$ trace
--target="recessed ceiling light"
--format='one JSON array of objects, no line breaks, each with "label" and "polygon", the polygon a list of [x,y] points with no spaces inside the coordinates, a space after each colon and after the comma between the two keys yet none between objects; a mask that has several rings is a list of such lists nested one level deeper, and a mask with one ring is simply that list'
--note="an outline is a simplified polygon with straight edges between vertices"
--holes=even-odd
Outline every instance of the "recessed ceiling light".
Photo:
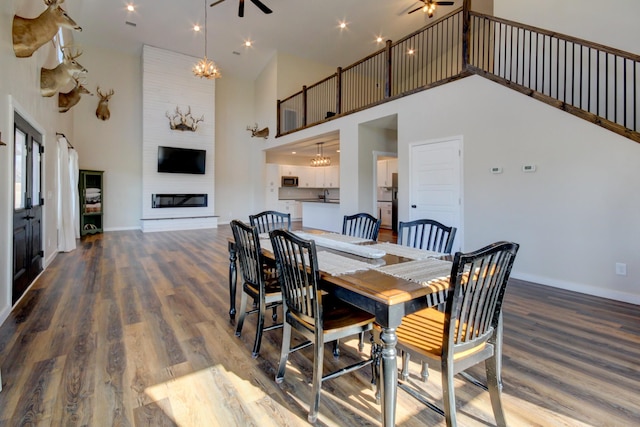
[{"label": "recessed ceiling light", "polygon": [[128,4],[127,7],[127,11],[132,12],[136,11],[135,10],[135,6],[132,4]]},{"label": "recessed ceiling light", "polygon": [[376,38],[376,42],[379,43],[381,43],[383,41],[383,37],[381,36],[377,36]]},{"label": "recessed ceiling light", "polygon": [[251,47],[252,45],[252,41],[250,40],[246,40],[244,43],[245,47]]},{"label": "recessed ceiling light", "polygon": [[410,48],[407,53],[410,55],[413,55],[415,51],[414,50],[413,48]]},{"label": "recessed ceiling light", "polygon": [[347,22],[345,21],[339,21],[339,28],[341,29],[345,29],[347,26]]},{"label": "recessed ceiling light", "polygon": [[197,24],[196,23],[193,27],[193,30],[197,32],[199,32],[201,29],[201,27]]}]

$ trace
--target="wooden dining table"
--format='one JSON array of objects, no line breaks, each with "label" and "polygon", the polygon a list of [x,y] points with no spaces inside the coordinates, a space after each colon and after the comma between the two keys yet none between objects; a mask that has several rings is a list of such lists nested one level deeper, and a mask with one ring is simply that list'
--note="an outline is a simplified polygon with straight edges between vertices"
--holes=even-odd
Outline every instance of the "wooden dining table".
[{"label": "wooden dining table", "polygon": [[[435,280],[434,283],[425,284],[389,275],[373,268],[348,274],[333,275],[320,271],[321,287],[339,298],[374,315],[377,323],[381,326],[380,345],[382,349],[381,360],[381,409],[382,427],[395,426],[397,391],[397,353],[396,348],[397,340],[396,329],[400,324],[404,316],[425,308],[439,305],[445,301],[448,280]],[[230,314],[232,321],[235,317],[236,267],[235,244],[231,238],[228,245],[230,264],[229,268]],[[335,252],[348,257],[370,263],[389,265],[412,261],[412,259],[388,253],[381,258],[374,260],[354,255]],[[273,261],[275,256],[269,251],[263,250],[265,259]]]}]

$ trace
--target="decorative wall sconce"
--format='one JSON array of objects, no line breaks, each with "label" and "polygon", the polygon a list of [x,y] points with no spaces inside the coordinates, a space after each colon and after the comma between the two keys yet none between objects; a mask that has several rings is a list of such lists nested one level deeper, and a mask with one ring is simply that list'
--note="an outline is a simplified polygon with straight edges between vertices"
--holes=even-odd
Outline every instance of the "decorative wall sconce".
[{"label": "decorative wall sconce", "polygon": [[190,106],[189,106],[186,114],[183,114],[179,108],[180,107],[176,107],[174,115],[170,115],[167,111],[166,116],[169,120],[170,124],[170,128],[173,130],[188,131],[196,132],[198,125],[198,123],[204,121],[204,114],[200,119],[195,119],[192,115]]},{"label": "decorative wall sconce", "polygon": [[266,139],[268,138],[269,134],[269,129],[268,127],[258,130],[258,124],[256,123],[253,127],[247,126],[247,130],[251,131],[252,135],[250,136],[255,137],[260,137]]}]

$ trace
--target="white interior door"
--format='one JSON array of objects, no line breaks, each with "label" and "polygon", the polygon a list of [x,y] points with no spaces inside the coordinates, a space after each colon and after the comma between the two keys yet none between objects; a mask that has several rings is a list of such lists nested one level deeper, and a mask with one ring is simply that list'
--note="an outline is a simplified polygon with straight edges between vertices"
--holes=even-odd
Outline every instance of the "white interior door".
[{"label": "white interior door", "polygon": [[461,249],[462,235],[462,208],[461,203],[462,187],[462,174],[461,137],[451,139],[411,144],[410,153],[410,220],[421,219],[433,219],[449,226],[457,227],[457,232],[453,247],[454,252]]}]

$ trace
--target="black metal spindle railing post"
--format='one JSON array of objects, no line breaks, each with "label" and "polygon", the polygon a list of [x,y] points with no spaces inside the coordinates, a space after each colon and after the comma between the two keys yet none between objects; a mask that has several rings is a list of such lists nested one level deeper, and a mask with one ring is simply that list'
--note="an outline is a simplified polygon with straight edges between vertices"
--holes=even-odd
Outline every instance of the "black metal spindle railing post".
[{"label": "black metal spindle railing post", "polygon": [[276,132],[276,136],[279,136],[281,133],[281,120],[282,122],[281,113],[281,100],[278,99],[277,102],[277,111]]},{"label": "black metal spindle railing post", "polygon": [[462,18],[463,22],[462,29],[463,27],[462,42],[462,61],[463,71],[467,71],[469,63],[469,59],[470,39],[471,35],[470,28],[470,21],[471,17],[470,13],[471,9],[471,0],[464,0],[463,5]]}]

